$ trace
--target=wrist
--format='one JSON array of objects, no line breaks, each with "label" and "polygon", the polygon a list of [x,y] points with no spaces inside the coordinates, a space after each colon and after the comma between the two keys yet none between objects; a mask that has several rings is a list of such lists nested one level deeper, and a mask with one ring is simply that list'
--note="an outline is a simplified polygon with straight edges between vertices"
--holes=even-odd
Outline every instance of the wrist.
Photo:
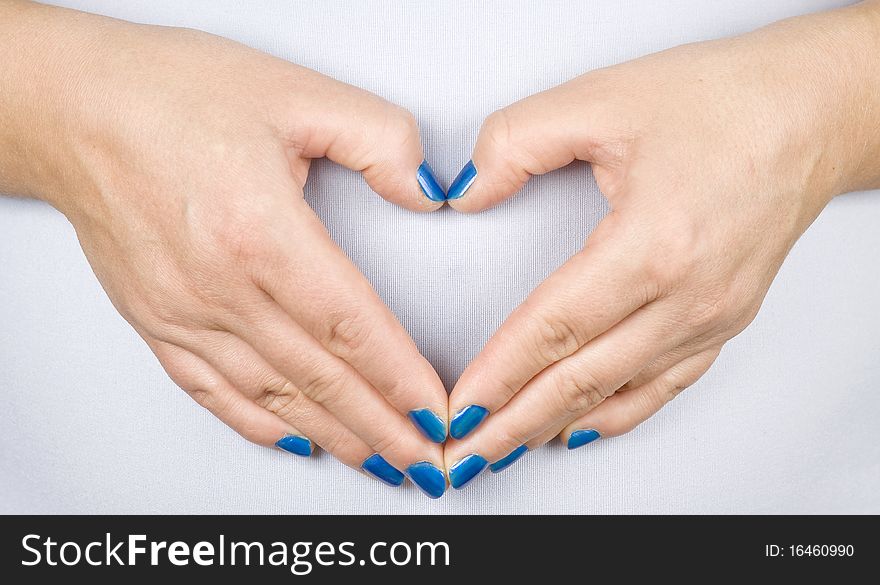
[{"label": "wrist", "polygon": [[880,135],[877,131],[880,120],[880,1],[873,0],[833,12],[802,17],[800,24],[801,50],[810,70],[804,75],[807,86],[801,88],[806,96],[798,100],[812,105],[811,114],[816,146],[814,179],[826,204],[834,196],[847,192],[880,186]]},{"label": "wrist", "polygon": [[753,113],[763,134],[761,141],[770,151],[766,157],[779,163],[774,173],[787,190],[798,197],[804,221],[810,222],[833,197],[845,192],[870,188],[880,183],[880,134],[877,130],[880,119],[880,0],[874,0],[842,9],[788,19],[720,44],[727,49],[727,59],[736,74],[736,83],[744,88],[753,87],[755,92],[743,92],[742,104],[755,97],[759,106]]},{"label": "wrist", "polygon": [[854,59],[858,64],[858,73],[854,81],[854,98],[845,106],[853,119],[854,135],[846,149],[853,162],[849,178],[841,192],[845,192],[880,188],[880,0],[870,0],[861,4],[853,9],[857,21],[854,26],[857,30],[858,46]]},{"label": "wrist", "polygon": [[5,121],[0,127],[0,190],[44,200],[65,213],[66,195],[76,183],[78,171],[72,161],[70,137],[75,136],[82,124],[82,115],[92,83],[87,77],[97,53],[95,48],[101,37],[102,22],[112,22],[107,19],[85,13],[27,2],[14,1],[0,5],[0,41],[8,49],[0,76],[0,85],[10,89],[0,94],[0,115]]}]

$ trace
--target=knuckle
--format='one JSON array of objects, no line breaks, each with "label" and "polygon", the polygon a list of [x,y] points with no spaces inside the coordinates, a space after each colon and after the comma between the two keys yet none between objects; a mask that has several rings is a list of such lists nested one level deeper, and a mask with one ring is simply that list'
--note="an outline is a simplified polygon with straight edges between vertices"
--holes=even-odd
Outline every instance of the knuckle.
[{"label": "knuckle", "polygon": [[151,286],[141,288],[132,292],[129,309],[130,313],[135,316],[140,326],[148,333],[157,339],[164,340],[179,339],[192,324],[193,300],[187,291],[183,276],[173,273],[181,278],[172,278],[168,276],[155,276]]},{"label": "knuckle", "polygon": [[667,291],[679,285],[689,277],[693,275],[696,262],[691,251],[687,250],[677,251],[677,245],[665,244],[654,250],[644,250],[641,271],[645,281],[660,291]]},{"label": "knuckle", "polygon": [[412,163],[416,150],[421,151],[418,123],[412,113],[400,106],[388,106],[385,112],[381,129],[376,140],[369,141],[364,147],[362,172],[368,183],[383,196],[398,193],[408,193],[413,188],[411,177],[401,171]]},{"label": "knuckle", "polygon": [[697,331],[706,331],[719,326],[724,326],[730,322],[733,313],[730,301],[725,292],[712,292],[701,296],[701,298],[690,303],[687,313],[688,324]]},{"label": "knuckle", "polygon": [[325,345],[331,352],[341,356],[350,355],[358,351],[367,340],[370,334],[371,328],[364,323],[361,317],[348,312],[329,315],[328,324],[324,339]]},{"label": "knuckle", "polygon": [[414,115],[408,110],[402,107],[396,106],[395,107],[394,123],[400,136],[405,136],[407,140],[418,133],[419,129],[418,123]]},{"label": "knuckle", "polygon": [[216,416],[221,419],[233,416],[236,406],[236,402],[232,394],[227,392],[218,392],[210,388],[208,389],[202,389],[197,392],[202,395],[196,402],[211,412]]},{"label": "knuckle", "polygon": [[188,339],[192,334],[192,327],[187,325],[187,320],[181,313],[161,307],[150,307],[141,309],[141,317],[139,321],[139,326],[146,334],[155,339],[167,342],[176,342]]},{"label": "knuckle", "polygon": [[241,196],[252,191],[256,187],[234,173],[230,183],[221,187],[212,205],[195,206],[189,213],[188,222],[192,224],[191,235],[192,244],[186,250],[185,270],[209,280],[216,276],[217,271],[232,268],[241,270],[243,264],[262,258],[274,249],[272,245],[272,232],[265,227],[278,219],[278,198],[270,196],[256,198]]},{"label": "knuckle", "polygon": [[391,105],[387,111],[383,122],[382,135],[382,145],[376,144],[375,147],[384,150],[390,145],[394,147],[402,149],[415,142],[417,142],[416,138],[419,134],[419,130],[418,123],[414,115],[408,110],[399,106]]},{"label": "knuckle", "polygon": [[[543,157],[530,154],[529,140],[524,140],[520,127],[514,120],[508,107],[494,112],[485,119],[480,130],[474,150],[474,156],[485,173],[479,187],[494,200],[518,192],[533,174],[540,174],[546,171],[541,162]],[[471,207],[467,200],[454,200],[450,203],[458,210],[469,211],[478,211],[481,207]]]},{"label": "knuckle", "polygon": [[512,127],[509,111],[505,107],[491,113],[484,121],[481,131],[487,138],[504,152],[512,141]]},{"label": "knuckle", "polygon": [[757,316],[761,307],[761,301],[750,304],[738,314],[733,324],[734,334],[737,334],[746,328]]},{"label": "knuckle", "polygon": [[582,344],[575,326],[571,325],[563,319],[550,316],[536,315],[534,319],[534,325],[535,335],[534,340],[536,353],[548,363],[554,363],[572,354],[580,348]]},{"label": "knuckle", "polygon": [[203,302],[195,301],[188,295],[172,296],[158,304],[148,302],[142,303],[138,311],[137,328],[139,332],[159,341],[176,345],[184,345],[203,342],[221,330],[222,313],[217,311],[211,306]]},{"label": "knuckle", "polygon": [[286,381],[274,387],[268,387],[257,401],[260,406],[282,418],[286,419],[290,419],[300,410],[303,403],[304,395],[291,383]]},{"label": "knuckle", "polygon": [[221,386],[216,380],[209,378],[196,380],[188,373],[169,373],[170,377],[200,406],[220,417],[228,413],[232,405],[232,397],[229,393],[223,392]]},{"label": "knuckle", "polygon": [[298,390],[293,383],[286,379],[281,378],[268,380],[263,384],[263,395],[290,395],[297,394]]},{"label": "knuckle", "polygon": [[211,271],[205,266],[193,266],[189,271],[174,271],[166,275],[154,276],[151,286],[141,288],[133,292],[127,302],[126,317],[130,322],[134,320],[140,328],[155,338],[164,341],[176,342],[189,339],[195,333],[223,329],[220,325],[227,313],[228,303],[241,301],[228,293],[229,281],[220,282],[215,271]]},{"label": "knuckle", "polygon": [[212,395],[210,391],[203,387],[199,386],[197,387],[183,388],[190,397],[200,406],[209,410],[212,402]]},{"label": "knuckle", "polygon": [[248,380],[241,384],[238,390],[242,392],[245,396],[253,400],[261,400],[268,396],[297,392],[298,390],[290,381],[268,368],[260,368],[253,373]]},{"label": "knuckle", "polygon": [[209,240],[206,244],[206,255],[214,255],[218,249],[225,253],[229,259],[237,264],[244,263],[249,263],[262,258],[270,248],[265,241],[265,230],[260,228],[257,221],[242,213],[232,212],[229,217],[217,223],[210,232]]},{"label": "knuckle", "polygon": [[185,362],[167,354],[166,350],[161,349],[156,353],[166,373],[173,382],[183,389],[188,391],[189,388],[193,388],[199,385],[192,374],[190,369]]},{"label": "knuckle", "polygon": [[503,177],[498,177],[499,185],[516,191],[533,175],[541,175],[553,170],[554,166],[550,161],[555,157],[548,155],[546,148],[538,148],[530,138],[534,128],[529,121],[529,115],[515,104],[495,111],[487,117],[481,129],[480,138],[483,143],[489,146],[491,152],[495,153],[495,163],[500,165],[506,171]]},{"label": "knuckle", "polygon": [[346,374],[340,369],[333,366],[322,365],[313,368],[302,385],[302,393],[319,404],[337,403],[343,396]]},{"label": "knuckle", "polygon": [[726,314],[726,320],[722,323],[722,328],[727,334],[728,339],[742,332],[757,316],[761,307],[761,298],[758,299],[750,299],[744,303],[739,303],[738,306],[730,306]]},{"label": "knuckle", "polygon": [[679,272],[674,260],[667,256],[662,254],[648,254],[640,264],[638,271],[642,278],[643,282],[648,283],[653,286],[662,291],[667,289],[676,279],[675,275]]},{"label": "knuckle", "polygon": [[650,244],[645,246],[641,251],[642,260],[641,264],[642,272],[647,280],[664,290],[673,288],[693,279],[694,275],[704,273],[712,262],[703,251],[706,245],[705,235],[699,226],[695,226],[680,220],[674,228],[673,237],[663,234],[655,234],[651,237],[642,239]]},{"label": "knuckle", "polygon": [[667,383],[661,384],[654,387],[643,392],[636,394],[635,399],[636,404],[634,408],[637,412],[646,413],[653,413],[660,410],[663,406],[671,400],[687,386],[679,381],[667,381]]},{"label": "knuckle", "polygon": [[607,389],[607,385],[602,383],[598,377],[586,372],[573,372],[566,375],[558,386],[563,407],[568,415],[577,415],[589,410],[600,403],[614,391]]},{"label": "knuckle", "polygon": [[197,367],[192,358],[186,353],[175,347],[160,346],[154,350],[163,368],[171,380],[190,395],[202,406],[206,405],[212,394],[217,394],[222,388],[220,381],[211,375],[207,375]]}]

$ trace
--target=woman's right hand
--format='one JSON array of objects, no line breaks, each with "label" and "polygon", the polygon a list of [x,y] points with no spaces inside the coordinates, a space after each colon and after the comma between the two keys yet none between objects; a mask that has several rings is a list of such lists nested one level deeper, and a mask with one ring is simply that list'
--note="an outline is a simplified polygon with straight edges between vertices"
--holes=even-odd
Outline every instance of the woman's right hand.
[{"label": "woman's right hand", "polygon": [[[333,242],[302,196],[311,158],[325,157],[362,173],[369,185],[385,199],[420,212],[442,206],[442,193],[425,170],[417,126],[411,114],[371,94],[224,39],[190,30],[142,26],[55,8],[14,2],[0,6],[0,38],[6,47],[0,81],[14,90],[0,97],[0,111],[9,122],[0,132],[0,188],[44,198],[64,213],[74,225],[85,254],[116,308],[147,342],[173,380],[220,419],[252,442],[310,455],[312,441],[355,469],[362,467],[390,483],[401,484],[404,470],[430,495],[438,498],[446,487],[441,444],[447,429],[447,395],[436,373],[363,276]],[[412,412],[426,430],[424,435],[407,419]]]}]

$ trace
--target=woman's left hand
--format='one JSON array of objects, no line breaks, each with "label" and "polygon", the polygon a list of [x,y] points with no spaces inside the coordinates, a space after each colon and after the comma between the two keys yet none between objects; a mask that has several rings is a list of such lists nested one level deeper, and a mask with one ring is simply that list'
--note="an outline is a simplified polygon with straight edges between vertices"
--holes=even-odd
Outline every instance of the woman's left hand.
[{"label": "woman's left hand", "polygon": [[735,39],[684,46],[584,76],[495,112],[484,124],[472,156],[477,178],[467,175],[450,187],[451,206],[470,213],[494,205],[519,190],[531,175],[546,173],[578,159],[591,162],[594,176],[613,209],[588,239],[585,248],[539,286],[502,326],[459,379],[450,399],[452,441],[444,453],[452,485],[460,488],[491,462],[496,469],[561,433],[570,448],[629,431],[706,373],[725,343],[751,322],[788,251],[834,194],[878,184],[880,145],[875,130],[880,122],[879,76],[880,12],[875,2],[834,12],[786,21]]}]

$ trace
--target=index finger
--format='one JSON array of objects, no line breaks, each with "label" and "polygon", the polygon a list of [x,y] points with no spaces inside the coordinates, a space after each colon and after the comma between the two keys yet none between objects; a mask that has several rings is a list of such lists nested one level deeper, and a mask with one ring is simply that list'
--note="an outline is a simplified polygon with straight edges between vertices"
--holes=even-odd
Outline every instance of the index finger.
[{"label": "index finger", "polygon": [[638,277],[637,256],[630,253],[632,246],[615,246],[608,242],[615,220],[608,216],[597,228],[584,250],[573,257],[530,294],[523,304],[512,313],[460,377],[450,397],[450,436],[456,439],[464,438],[491,413],[497,411],[522,389],[527,382],[547,367],[571,355],[588,342],[621,321],[635,310],[655,299],[657,295]]},{"label": "index finger", "polygon": [[[386,398],[388,402],[404,415],[428,438],[441,444],[447,436],[447,392],[433,367],[421,354],[412,339],[372,288],[366,279],[329,237],[323,226],[308,206],[297,200],[304,208],[295,221],[299,236],[295,245],[290,237],[278,244],[287,258],[277,269],[264,273],[259,284],[287,313],[330,352],[346,361]],[[312,242],[305,254],[301,242]],[[319,300],[315,303],[304,303],[303,298]]]}]

